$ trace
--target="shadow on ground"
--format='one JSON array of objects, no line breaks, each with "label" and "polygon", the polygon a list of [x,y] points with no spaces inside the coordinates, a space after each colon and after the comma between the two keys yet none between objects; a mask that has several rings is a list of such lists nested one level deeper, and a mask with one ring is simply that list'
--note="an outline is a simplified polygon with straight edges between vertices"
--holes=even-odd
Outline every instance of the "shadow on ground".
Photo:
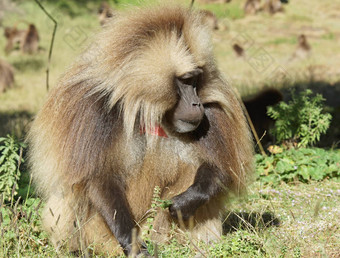
[{"label": "shadow on ground", "polygon": [[42,69],[45,65],[46,61],[39,56],[37,57],[32,57],[29,59],[27,58],[23,59],[19,59],[12,62],[12,64],[15,68],[16,70],[21,72],[30,71],[36,71]]},{"label": "shadow on ground", "polygon": [[26,134],[29,128],[29,125],[33,118],[33,114],[29,112],[25,111],[16,111],[14,112],[0,112],[0,136],[6,136],[7,134],[14,135],[20,140],[24,140]]},{"label": "shadow on ground", "polygon": [[271,227],[280,225],[279,219],[269,212],[260,213],[254,212],[250,213],[244,212],[228,212],[223,223],[223,234],[227,234],[241,229],[244,230],[259,231]]}]

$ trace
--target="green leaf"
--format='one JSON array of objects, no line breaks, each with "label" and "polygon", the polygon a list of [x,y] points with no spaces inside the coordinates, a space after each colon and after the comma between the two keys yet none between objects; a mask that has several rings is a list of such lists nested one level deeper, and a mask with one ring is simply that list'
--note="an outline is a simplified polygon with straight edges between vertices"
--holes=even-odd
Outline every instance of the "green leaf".
[{"label": "green leaf", "polygon": [[297,171],[299,175],[301,175],[303,179],[308,180],[310,179],[310,176],[309,171],[307,166],[301,166],[298,171]]},{"label": "green leaf", "polygon": [[325,173],[323,172],[326,172],[321,169],[323,168],[310,168],[309,171],[310,175],[313,180],[321,180],[325,177]]}]

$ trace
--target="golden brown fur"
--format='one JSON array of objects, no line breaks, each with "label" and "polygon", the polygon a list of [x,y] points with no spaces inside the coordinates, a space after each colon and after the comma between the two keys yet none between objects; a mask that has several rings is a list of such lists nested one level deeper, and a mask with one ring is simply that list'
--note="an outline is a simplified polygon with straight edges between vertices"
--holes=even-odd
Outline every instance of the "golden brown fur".
[{"label": "golden brown fur", "polygon": [[[204,162],[214,165],[224,173],[219,176],[229,182],[225,187],[239,193],[245,186],[246,176],[252,169],[252,140],[239,103],[231,87],[223,80],[213,58],[208,27],[202,23],[201,14],[184,8],[163,5],[149,9],[137,9],[117,15],[96,38],[96,42],[70,67],[50,94],[46,103],[35,119],[29,134],[30,152],[33,179],[47,203],[44,214],[44,225],[56,246],[66,245],[72,250],[77,250],[96,242],[96,251],[105,251],[112,253],[120,250],[116,240],[103,218],[89,199],[101,199],[100,193],[94,187],[119,178],[119,183],[124,189],[131,213],[138,225],[143,226],[142,218],[150,208],[154,187],[159,186],[161,190],[161,198],[169,199],[185,191],[193,183],[197,169]],[[198,95],[206,107],[206,124],[201,126],[207,129],[191,134],[182,134],[172,131],[164,121],[164,114],[176,104],[177,96],[173,86],[173,76],[179,76],[196,67],[201,67],[204,72],[202,87],[198,88]],[[227,195],[224,191],[199,208],[194,215],[195,225],[193,236],[206,241],[218,239],[222,231],[220,215],[223,210]],[[155,239],[165,240],[171,218],[168,210],[160,211],[155,220]],[[140,124],[145,125],[147,133],[156,125],[162,125],[169,138],[140,134]]]},{"label": "golden brown fur", "polygon": [[12,86],[14,82],[14,70],[12,66],[6,62],[0,59],[0,93],[4,92],[4,91]]}]

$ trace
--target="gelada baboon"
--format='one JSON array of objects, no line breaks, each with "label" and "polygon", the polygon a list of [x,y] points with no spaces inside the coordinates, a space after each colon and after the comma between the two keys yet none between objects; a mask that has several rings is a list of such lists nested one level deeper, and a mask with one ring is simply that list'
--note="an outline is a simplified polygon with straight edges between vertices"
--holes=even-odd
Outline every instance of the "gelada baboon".
[{"label": "gelada baboon", "polygon": [[108,19],[112,18],[114,15],[114,11],[107,2],[102,2],[98,10],[98,18],[101,26],[103,26],[106,22],[107,24]]},{"label": "gelada baboon", "polygon": [[20,47],[22,51],[22,52],[30,54],[36,53],[38,51],[39,47],[39,35],[37,30],[34,24],[29,24],[29,26],[25,34],[24,39],[21,43]]},{"label": "gelada baboon", "polygon": [[294,53],[292,58],[301,58],[301,59],[305,58],[309,56],[311,52],[311,46],[308,41],[306,36],[304,34],[300,34],[298,37],[298,45]]},{"label": "gelada baboon", "polygon": [[6,62],[0,59],[0,93],[4,92],[7,89],[13,85],[14,81],[14,70],[12,66]]},{"label": "gelada baboon", "polygon": [[15,45],[19,45],[20,50],[24,53],[32,54],[37,52],[39,48],[39,35],[37,29],[34,24],[29,24],[27,30],[19,30],[16,25],[13,27],[6,27],[4,33],[5,38],[6,36],[7,42],[5,48],[5,52],[8,53],[12,51],[17,46]]},{"label": "gelada baboon", "polygon": [[242,57],[245,56],[245,52],[243,47],[236,43],[235,42],[232,46],[232,47],[234,51],[238,57]]},{"label": "gelada baboon", "polygon": [[231,2],[231,0],[198,0],[197,2],[203,3],[206,4],[212,4],[216,3],[220,4],[227,3]]},{"label": "gelada baboon", "polygon": [[7,40],[7,42],[5,48],[5,52],[8,53],[12,51],[16,46],[18,44],[20,45],[24,38],[26,32],[24,31],[26,30],[18,30],[15,25],[14,27],[5,27],[4,30],[4,35]]},{"label": "gelada baboon", "polygon": [[255,14],[259,11],[260,11],[262,7],[261,4],[261,0],[247,0],[245,4],[244,9],[245,14]]},{"label": "gelada baboon", "polygon": [[270,14],[274,14],[278,12],[283,12],[284,10],[282,3],[280,0],[265,0],[263,7],[263,11],[264,10],[270,13]]},{"label": "gelada baboon", "polygon": [[283,2],[285,4],[289,2],[287,1],[281,0],[264,0],[263,4],[261,0],[247,0],[244,7],[244,12],[247,14],[255,14],[260,11],[266,11],[270,13],[270,14],[274,14],[278,12],[282,12],[284,11],[283,4],[282,6]]},{"label": "gelada baboon", "polygon": [[[215,64],[207,25],[203,24],[201,14],[191,9],[168,5],[129,10],[120,14],[101,31],[95,41],[62,77],[33,123],[29,134],[30,150],[30,161],[34,181],[46,200],[44,224],[56,246],[67,245],[68,250],[78,250],[93,243],[95,251],[113,253],[121,247],[125,254],[130,255],[132,251],[132,229],[144,225],[142,219],[150,208],[155,186],[160,187],[160,198],[173,200],[170,207],[157,213],[153,227],[155,239],[162,240],[169,233],[172,221],[176,222],[179,215],[185,222],[193,215],[194,225],[191,231],[193,237],[207,241],[218,239],[222,231],[220,215],[225,206],[225,200],[229,191],[239,192],[244,188],[247,173],[251,171],[253,150],[251,135],[238,100],[230,86],[223,79]],[[138,252],[146,253],[145,244],[139,239]]]}]

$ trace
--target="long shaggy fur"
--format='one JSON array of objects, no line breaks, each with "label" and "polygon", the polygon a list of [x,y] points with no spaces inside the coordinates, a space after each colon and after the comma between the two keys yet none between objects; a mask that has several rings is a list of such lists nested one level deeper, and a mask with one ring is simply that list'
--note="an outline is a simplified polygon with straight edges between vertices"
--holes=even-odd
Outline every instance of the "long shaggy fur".
[{"label": "long shaggy fur", "polygon": [[[119,179],[120,186],[124,188],[133,217],[139,226],[143,224],[142,218],[150,208],[154,186],[160,186],[162,198],[171,198],[186,190],[193,182],[198,167],[204,162],[214,164],[223,171],[222,178],[229,182],[226,188],[238,192],[244,189],[247,173],[252,170],[252,140],[237,98],[228,84],[223,80],[213,58],[208,27],[204,24],[200,13],[185,8],[169,6],[159,6],[146,9],[137,9],[116,15],[96,37],[96,41],[82,54],[60,80],[58,85],[52,90],[46,103],[35,119],[29,135],[32,175],[38,189],[47,202],[44,214],[44,224],[56,246],[67,244],[71,251],[96,243],[96,250],[112,252],[119,249],[117,242],[101,216],[94,208],[87,195],[92,183],[97,180],[105,181]],[[201,67],[204,72],[202,86],[197,89],[198,95],[205,107],[206,120],[201,125],[202,130],[189,135],[176,133],[167,126],[163,119],[166,112],[176,104],[177,98],[173,83],[174,76],[179,76],[197,67]],[[195,224],[193,235],[200,239],[209,241],[221,235],[221,221],[219,216],[224,207],[225,194],[221,194],[198,209],[194,216]],[[165,210],[159,213],[155,220],[156,239],[165,239],[170,221],[169,213]],[[140,126],[146,127],[145,132],[152,131],[155,125],[162,125],[169,138],[164,138],[140,133]]]}]

